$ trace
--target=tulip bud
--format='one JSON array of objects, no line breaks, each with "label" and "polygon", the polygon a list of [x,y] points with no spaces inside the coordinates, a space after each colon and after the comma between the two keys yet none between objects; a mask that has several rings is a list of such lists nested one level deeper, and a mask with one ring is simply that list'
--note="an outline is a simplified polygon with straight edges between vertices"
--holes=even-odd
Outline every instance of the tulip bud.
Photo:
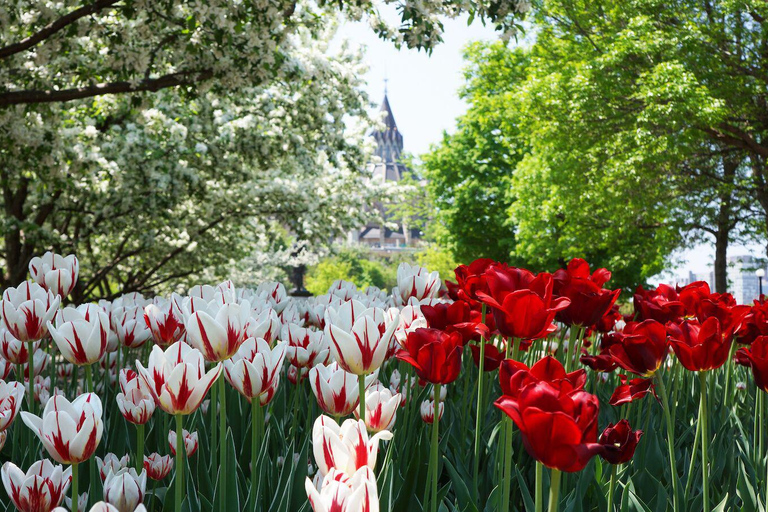
[{"label": "tulip bud", "polygon": [[136,473],[135,469],[132,468],[128,469],[119,469],[117,473],[109,472],[104,483],[104,500],[118,509],[119,512],[134,512],[137,506],[142,503],[144,497],[146,486],[147,473],[142,471],[140,475]]},{"label": "tulip bud", "polygon": [[[397,410],[400,404],[402,399],[399,394],[393,394],[386,388],[376,391],[367,391],[365,402],[365,423],[369,431],[374,433],[386,430],[391,430],[395,423]],[[359,413],[356,408],[354,411],[356,417],[359,417]]]},{"label": "tulip bud", "polygon": [[[196,431],[190,434],[187,430],[183,430],[184,442],[186,454],[189,459],[197,450],[199,445],[198,442],[198,434]],[[175,457],[176,451],[177,435],[175,430],[170,430],[168,436],[168,441],[170,446],[171,452]]]},{"label": "tulip bud", "polygon": [[148,456],[145,456],[143,466],[148,477],[154,480],[162,480],[169,474],[173,467],[174,461],[172,457],[167,455],[163,456],[157,453],[153,453]]},{"label": "tulip bud", "polygon": [[[434,400],[426,400],[421,403],[420,410],[421,418],[425,423],[432,424],[434,420]],[[439,419],[442,420],[443,415],[445,406],[444,402],[440,402],[439,407]]]},{"label": "tulip bud", "polygon": [[106,479],[109,472],[117,473],[120,470],[128,467],[130,460],[128,453],[119,459],[114,453],[107,453],[103,459],[97,456],[96,457],[97,464],[102,481]]},{"label": "tulip bud", "polygon": [[[88,492],[83,492],[78,496],[77,503],[77,510],[72,505],[72,500],[70,496],[65,496],[64,502],[69,509],[76,512],[79,511],[83,511],[87,510],[88,500]],[[57,507],[58,508],[53,510],[57,511],[67,511],[62,507]]]},{"label": "tulip bud", "polygon": [[11,424],[15,418],[20,408],[25,392],[25,387],[21,384],[17,382],[7,382],[0,380],[0,431],[5,431]]},{"label": "tulip bud", "polygon": [[152,415],[155,409],[155,402],[152,396],[143,389],[138,379],[134,379],[126,384],[123,391],[116,396],[116,400],[119,410],[127,421],[136,424],[144,424],[148,422]]}]

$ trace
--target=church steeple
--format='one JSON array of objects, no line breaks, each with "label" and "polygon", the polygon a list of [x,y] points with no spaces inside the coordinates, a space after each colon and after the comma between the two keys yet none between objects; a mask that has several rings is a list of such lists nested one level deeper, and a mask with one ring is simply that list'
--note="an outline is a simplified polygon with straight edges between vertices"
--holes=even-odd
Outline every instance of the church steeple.
[{"label": "church steeple", "polygon": [[377,144],[375,155],[381,159],[384,164],[398,164],[403,148],[403,137],[397,127],[391,108],[385,87],[385,95],[380,110],[383,114],[383,121],[384,125],[383,129],[377,129],[372,134]]}]

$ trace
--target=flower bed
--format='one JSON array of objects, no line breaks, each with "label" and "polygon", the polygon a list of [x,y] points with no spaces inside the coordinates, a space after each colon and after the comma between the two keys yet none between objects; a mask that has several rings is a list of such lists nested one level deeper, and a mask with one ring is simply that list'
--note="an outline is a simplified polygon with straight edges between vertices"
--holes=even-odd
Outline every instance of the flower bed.
[{"label": "flower bed", "polygon": [[146,298],[136,293],[96,304],[61,305],[76,285],[79,272],[77,258],[47,254],[30,262],[31,280],[4,292],[0,307],[0,439],[2,450],[3,503],[25,512],[48,511],[64,505],[68,510],[252,510],[265,511],[544,510],[756,510],[765,503],[768,478],[764,426],[764,391],[768,390],[768,304],[763,298],[746,307],[698,282],[679,288],[637,289],[629,316],[618,312],[619,291],[605,287],[612,274],[577,259],[552,274],[538,273],[483,259],[455,269],[456,282],[442,283],[437,273],[405,264],[398,269],[398,286],[389,292],[338,281],[324,296],[292,299],[279,283],[263,283],[254,289],[238,288],[230,282],[192,287],[185,296]]}]

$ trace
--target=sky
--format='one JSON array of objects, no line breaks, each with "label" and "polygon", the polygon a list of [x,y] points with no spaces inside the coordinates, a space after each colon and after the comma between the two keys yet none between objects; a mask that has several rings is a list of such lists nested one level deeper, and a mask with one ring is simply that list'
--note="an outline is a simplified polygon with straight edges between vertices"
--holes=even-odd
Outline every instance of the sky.
[{"label": "sky", "polygon": [[[444,42],[436,47],[431,54],[405,48],[398,50],[391,43],[379,40],[365,22],[352,23],[346,22],[341,26],[340,36],[346,38],[351,44],[365,47],[365,58],[369,67],[366,89],[372,101],[379,104],[383,98],[386,78],[387,93],[396,123],[404,138],[404,150],[418,157],[429,150],[430,145],[440,142],[444,131],[451,133],[455,129],[456,119],[466,111],[468,105],[457,96],[463,82],[463,68],[462,49],[470,42],[480,40],[492,41],[499,38],[491,26],[485,27],[477,21],[468,27],[466,17],[445,21]],[[688,270],[705,273],[713,268],[714,246],[701,245],[676,255],[676,259],[682,262],[668,272],[658,277],[656,282],[673,282],[675,276],[686,274]],[[764,249],[756,245],[749,246],[733,245],[729,251],[729,255],[751,254],[764,255]]]}]

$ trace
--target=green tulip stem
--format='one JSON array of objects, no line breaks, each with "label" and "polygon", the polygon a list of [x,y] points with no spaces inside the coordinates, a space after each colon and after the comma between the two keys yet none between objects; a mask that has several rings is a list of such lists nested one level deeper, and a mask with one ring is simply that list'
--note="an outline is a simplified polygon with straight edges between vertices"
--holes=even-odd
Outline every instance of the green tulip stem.
[{"label": "green tulip stem", "polygon": [[701,444],[703,491],[703,507],[704,512],[710,512],[709,499],[709,486],[708,463],[708,446],[709,442],[708,431],[707,391],[707,371],[699,371],[700,391],[700,410],[699,423],[701,423]]},{"label": "green tulip stem", "polygon": [[[479,467],[481,452],[481,434],[483,426],[483,418],[485,410],[483,400],[484,371],[485,341],[481,336],[479,351],[477,395],[476,420],[474,446],[473,473],[473,478],[474,488],[478,489],[478,483]],[[483,303],[481,313],[482,323],[484,324],[486,320],[486,305]]]},{"label": "green tulip stem", "polygon": [[144,449],[144,444],[145,424],[137,424],[137,442],[136,459],[135,464],[137,473],[140,474],[143,469]]},{"label": "green tulip stem", "polygon": [[211,389],[211,396],[209,404],[211,443],[211,458],[210,465],[212,472],[216,467],[215,455],[218,450],[218,429],[216,425],[217,413],[216,415],[218,400],[218,386],[213,385]]},{"label": "green tulip stem", "polygon": [[252,397],[251,407],[252,405],[252,435],[251,458],[251,485],[252,507],[256,507],[256,498],[255,493],[257,488],[258,478],[257,461],[261,443],[263,426],[264,422],[262,416],[262,410],[260,402],[260,396]]},{"label": "green tulip stem", "polygon": [[565,356],[566,360],[566,372],[570,373],[572,371],[574,364],[574,360],[577,355],[577,348],[576,346],[578,342],[580,327],[573,325],[571,325],[569,329],[569,339],[568,348],[567,352],[564,351]]},{"label": "green tulip stem", "polygon": [[76,512],[78,511],[79,507],[78,493],[79,473],[78,469],[79,463],[73,463],[71,467],[71,477],[72,475],[71,491],[72,509]]},{"label": "green tulip stem", "polygon": [[176,454],[175,458],[176,472],[174,485],[175,491],[175,512],[181,512],[183,496],[185,455],[186,455],[183,431],[183,415],[177,414],[175,416],[176,428]]},{"label": "green tulip stem", "polygon": [[[693,479],[695,461],[698,455],[697,451],[701,443],[699,441],[701,438],[701,421],[697,421],[697,426],[694,438],[694,443],[693,443],[687,476],[686,484],[683,496],[683,501],[687,503],[690,489]],[[701,401],[700,401],[697,418],[701,418],[702,412],[701,405]]]},{"label": "green tulip stem", "polygon": [[359,417],[365,422],[366,415],[365,414],[365,375],[358,375],[359,400]]},{"label": "green tulip stem", "polygon": [[543,471],[544,465],[540,462],[536,461],[535,466],[535,512],[543,512]]},{"label": "green tulip stem", "polygon": [[679,491],[678,488],[678,477],[676,467],[676,459],[674,449],[674,425],[671,417],[666,387],[661,373],[657,371],[654,376],[655,381],[661,397],[667,432],[667,446],[669,454],[669,459],[673,491],[673,508],[674,512],[679,511],[678,498]]},{"label": "green tulip stem", "polygon": [[617,465],[611,463],[611,472],[609,485],[608,500],[607,505],[608,503],[608,512],[612,512],[614,507],[613,506],[614,496],[617,477]]},{"label": "green tulip stem", "polygon": [[551,469],[550,488],[549,493],[548,512],[557,512],[559,504],[559,497],[561,477],[561,471],[556,469]]},{"label": "green tulip stem", "polygon": [[[34,342],[28,340],[27,344],[28,356],[28,378],[29,384],[28,388],[29,394],[29,411],[33,414],[35,414],[34,387],[34,362],[33,358],[34,346]],[[20,379],[21,378],[22,385],[24,381],[24,376],[22,371]]]},{"label": "green tulip stem", "polygon": [[439,407],[440,401],[441,384],[437,383],[434,386],[434,409],[432,429],[430,462],[432,478],[432,499],[430,505],[432,512],[437,512],[438,508],[438,485],[439,475],[438,466],[439,460],[438,456],[439,446],[438,437],[440,417],[440,411]]},{"label": "green tulip stem", "polygon": [[86,385],[86,392],[91,393],[93,392],[93,384],[92,369],[92,365],[88,364],[85,365]]},{"label": "green tulip stem", "polygon": [[220,400],[219,423],[220,455],[220,465],[219,474],[220,490],[219,494],[220,502],[220,510],[226,510],[227,480],[227,457],[228,445],[226,441],[227,418],[226,411],[226,383],[223,373],[219,378],[219,402]]}]

